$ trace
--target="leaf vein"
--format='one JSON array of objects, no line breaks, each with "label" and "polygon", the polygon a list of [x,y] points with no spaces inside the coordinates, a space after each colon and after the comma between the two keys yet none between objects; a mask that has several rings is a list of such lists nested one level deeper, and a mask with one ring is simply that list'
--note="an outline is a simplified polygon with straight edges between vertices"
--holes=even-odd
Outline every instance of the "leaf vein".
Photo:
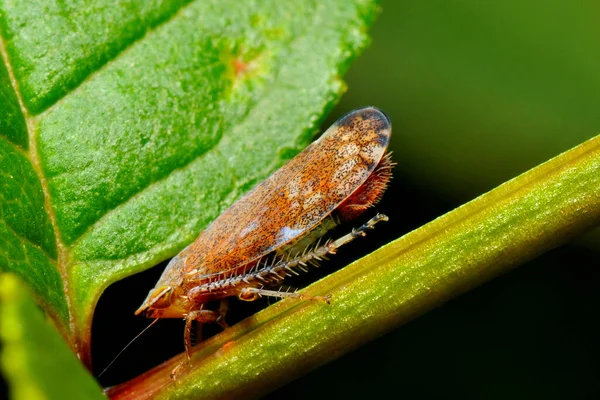
[{"label": "leaf vein", "polygon": [[18,238],[34,247],[42,252],[49,260],[52,264],[56,265],[57,263],[56,259],[46,252],[47,251],[40,246],[29,238],[25,237],[20,234],[0,215],[0,219],[5,227]]}]

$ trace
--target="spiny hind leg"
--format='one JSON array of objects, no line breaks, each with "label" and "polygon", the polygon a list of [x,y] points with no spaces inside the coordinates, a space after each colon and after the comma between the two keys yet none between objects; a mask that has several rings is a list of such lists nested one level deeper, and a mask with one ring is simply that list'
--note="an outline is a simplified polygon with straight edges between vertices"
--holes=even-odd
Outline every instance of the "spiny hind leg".
[{"label": "spiny hind leg", "polygon": [[349,233],[343,236],[332,242],[327,243],[323,247],[331,254],[335,254],[337,250],[342,246],[349,243],[358,238],[366,236],[366,232],[375,228],[375,225],[380,222],[386,222],[390,219],[386,215],[378,213],[372,218],[364,224],[358,228],[353,230]]},{"label": "spiny hind leg", "polygon": [[374,217],[358,228],[354,229],[349,233],[335,240],[329,240],[324,244],[302,254],[290,260],[283,262],[282,265],[276,265],[280,270],[295,273],[294,269],[306,270],[301,267],[306,267],[310,262],[319,261],[324,258],[329,254],[335,254],[339,248],[353,241],[358,238],[366,236],[366,232],[375,228],[377,223],[388,221],[389,219],[386,215],[378,213]]},{"label": "spiny hind leg", "polygon": [[246,301],[253,301],[263,296],[269,297],[282,298],[297,298],[305,300],[316,300],[323,301],[329,304],[331,296],[308,296],[295,292],[290,292],[274,290],[268,290],[260,288],[252,287],[245,287],[240,290],[238,296],[241,300]]},{"label": "spiny hind leg", "polygon": [[[339,248],[351,242],[357,238],[365,236],[367,231],[375,228],[376,224],[383,221],[388,221],[388,217],[383,214],[377,214],[363,225],[338,239],[329,241],[323,245],[306,252],[288,260],[283,260],[264,268],[253,277],[266,284],[275,284],[279,283],[292,274],[298,275],[297,270],[301,270],[306,272],[310,263],[314,264],[324,258],[329,254],[335,254]],[[320,300],[329,303],[331,296],[316,296],[310,297],[299,293],[269,290],[264,289],[261,287],[248,286],[241,288],[238,292],[238,296],[241,300],[248,301],[253,301],[262,296],[266,296],[282,298],[297,298],[309,300]]]}]

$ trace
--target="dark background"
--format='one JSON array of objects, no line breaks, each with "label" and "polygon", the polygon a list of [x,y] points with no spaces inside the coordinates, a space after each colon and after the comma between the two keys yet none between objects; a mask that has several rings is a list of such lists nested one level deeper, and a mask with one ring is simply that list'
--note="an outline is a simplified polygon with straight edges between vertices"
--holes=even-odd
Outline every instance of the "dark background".
[{"label": "dark background", "polygon": [[[389,214],[391,221],[339,255],[323,269],[334,270],[591,137],[600,132],[600,3],[596,1],[438,0],[388,1],[382,3],[383,12],[372,30],[373,45],[354,63],[345,77],[349,88],[323,128],[351,109],[367,105],[379,106],[391,116],[394,130],[392,148],[397,166],[393,183],[377,210]],[[488,399],[587,399],[600,397],[598,328],[600,235],[596,233],[553,251],[481,287],[272,393],[266,398],[358,398],[381,397]],[[129,339],[137,334],[149,321],[132,315],[164,268],[164,264],[111,286],[101,299],[94,319],[93,350],[96,372],[102,369]],[[182,351],[183,321],[164,320],[145,333],[100,380],[105,385],[117,384]],[[235,302],[228,317],[231,323],[265,305]],[[300,286],[321,276],[316,272],[292,285]],[[219,328],[208,327],[209,335]]]}]

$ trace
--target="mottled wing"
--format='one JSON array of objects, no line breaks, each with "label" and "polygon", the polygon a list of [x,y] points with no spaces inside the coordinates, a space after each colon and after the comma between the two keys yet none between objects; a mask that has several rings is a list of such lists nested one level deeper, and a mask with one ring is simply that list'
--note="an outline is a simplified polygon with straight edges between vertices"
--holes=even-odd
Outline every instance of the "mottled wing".
[{"label": "mottled wing", "polygon": [[391,134],[391,124],[386,115],[376,108],[370,107],[356,110],[342,117],[317,140],[284,166],[234,204],[216,219],[180,256],[184,258],[186,271],[198,270],[197,276],[225,272],[236,274],[235,270],[306,234],[358,188],[372,173],[385,153]]}]

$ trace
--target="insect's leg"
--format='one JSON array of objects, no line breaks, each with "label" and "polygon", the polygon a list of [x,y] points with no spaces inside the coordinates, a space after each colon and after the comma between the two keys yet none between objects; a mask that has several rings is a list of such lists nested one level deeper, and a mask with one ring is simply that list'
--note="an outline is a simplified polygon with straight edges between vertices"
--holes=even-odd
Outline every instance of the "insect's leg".
[{"label": "insect's leg", "polygon": [[[383,214],[378,214],[363,225],[338,239],[329,241],[322,246],[318,246],[295,257],[288,260],[283,260],[270,267],[261,270],[252,277],[260,281],[264,284],[275,284],[280,282],[291,273],[298,275],[296,270],[307,271],[306,267],[311,263],[316,265],[316,261],[320,261],[329,254],[335,254],[340,247],[349,243],[357,238],[365,236],[367,230],[373,229],[377,223],[388,220],[387,216]],[[250,301],[254,300],[261,295],[265,295],[277,297],[302,297],[302,295],[296,293],[292,293],[265,291],[263,289],[251,288],[241,288],[237,295],[243,300]]]},{"label": "insect's leg", "polygon": [[317,300],[324,301],[329,304],[330,302],[330,296],[307,296],[299,293],[293,292],[287,292],[272,290],[267,290],[260,288],[246,287],[241,289],[238,296],[241,300],[248,301],[253,301],[262,296],[276,297],[281,298],[298,298],[308,300]]},{"label": "insect's leg", "polygon": [[217,322],[220,315],[218,312],[210,310],[205,310],[201,308],[199,310],[195,310],[188,313],[185,319],[184,338],[184,345],[186,357],[186,361],[184,361],[179,364],[171,371],[170,376],[173,381],[180,371],[191,363],[191,356],[193,347],[192,342],[192,336],[191,334],[194,321],[197,321],[199,325],[197,331],[197,342],[201,342],[201,324],[206,323]]},{"label": "insect's leg", "polygon": [[[349,233],[323,246],[329,254],[335,254],[338,248],[344,245],[349,243],[355,239],[366,235],[366,231],[373,229],[377,223],[384,221],[388,221],[389,219],[386,215],[377,213],[379,214],[376,215],[364,224],[358,228],[353,230]],[[315,252],[319,251],[315,248]]]},{"label": "insect's leg", "polygon": [[188,363],[191,359],[191,355],[192,343],[191,338],[192,324],[195,319],[197,311],[192,311],[187,315],[185,319],[184,338],[184,347]]},{"label": "insect's leg", "polygon": [[[386,215],[378,213],[372,218],[360,227],[341,237],[322,246],[316,248],[297,258],[284,262],[272,271],[277,274],[277,270],[284,271],[289,271],[304,265],[312,260],[319,260],[329,254],[335,254],[338,248],[351,242],[357,238],[366,236],[366,231],[373,229],[377,223],[390,220]],[[307,297],[297,293],[291,293],[267,290],[255,288],[244,288],[240,294],[241,299],[244,294],[247,296],[259,296],[288,297],[314,300],[322,300],[329,304],[331,297],[330,295],[324,296],[319,296]],[[245,289],[246,293],[243,293]]]},{"label": "insect's leg", "polygon": [[[196,319],[196,316],[199,311],[193,311],[187,314],[185,319],[184,338],[184,347],[186,356],[186,360],[181,362],[171,371],[170,376],[171,379],[174,380],[180,371],[190,366],[191,360],[192,343],[191,338],[192,325],[194,320]],[[200,331],[200,329],[197,330]]]},{"label": "insect's leg", "polygon": [[[305,267],[310,263],[323,259],[329,254],[335,254],[340,247],[349,243],[357,238],[365,236],[367,230],[373,229],[377,223],[388,220],[387,216],[383,214],[378,214],[358,228],[343,236],[327,243],[288,260],[281,261],[269,267],[263,269],[251,276],[246,276],[246,283],[250,283],[249,278],[262,282],[262,284],[275,284],[281,282],[285,276],[291,273],[297,274],[295,270],[307,271]],[[297,298],[309,300],[320,300],[329,303],[331,296],[319,296],[309,297],[299,293],[268,290],[252,286],[246,286],[238,289],[237,294],[240,299],[246,301],[253,301],[262,296],[266,296],[284,298]]]},{"label": "insect's leg", "polygon": [[[193,322],[196,321],[200,324],[208,323],[217,322],[220,316],[218,312],[210,310],[199,309],[189,312],[185,319],[184,338],[184,344],[186,356],[188,363],[191,359],[192,347],[191,335]],[[201,337],[197,337],[197,342],[201,342]],[[201,330],[198,328],[198,334],[201,335]]]},{"label": "insect's leg", "polygon": [[226,314],[229,308],[229,304],[227,298],[223,298],[220,302],[219,308],[218,310],[219,316],[216,321],[223,329],[225,329],[229,327],[225,319]]}]

